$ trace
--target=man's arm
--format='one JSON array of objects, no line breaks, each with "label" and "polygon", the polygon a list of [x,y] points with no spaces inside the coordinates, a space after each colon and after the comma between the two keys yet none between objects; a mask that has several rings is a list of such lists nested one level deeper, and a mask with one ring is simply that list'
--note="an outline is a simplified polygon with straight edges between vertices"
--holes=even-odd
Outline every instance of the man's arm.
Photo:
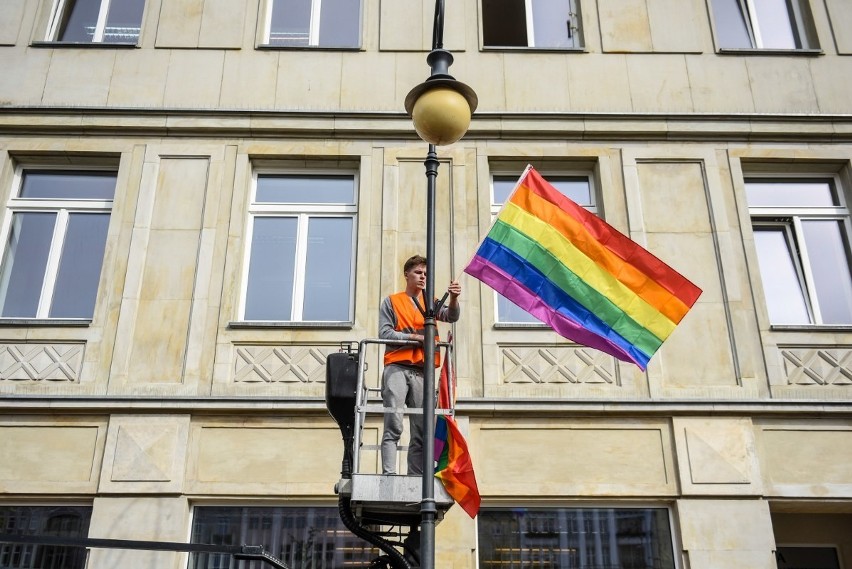
[{"label": "man's arm", "polygon": [[380,305],[379,314],[379,338],[386,340],[415,340],[412,334],[400,332],[395,329],[397,321],[396,316],[389,297],[386,297]]},{"label": "man's arm", "polygon": [[438,315],[438,320],[452,323],[457,321],[460,316],[460,310],[459,297],[461,293],[461,284],[457,281],[452,281],[447,289],[449,293],[449,299],[446,305],[443,307]]}]

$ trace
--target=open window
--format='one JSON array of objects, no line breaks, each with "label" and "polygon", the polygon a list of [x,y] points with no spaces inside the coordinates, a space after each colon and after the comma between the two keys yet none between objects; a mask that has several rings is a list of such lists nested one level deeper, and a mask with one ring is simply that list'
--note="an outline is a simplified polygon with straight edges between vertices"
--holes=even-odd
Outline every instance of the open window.
[{"label": "open window", "polygon": [[72,43],[136,44],[139,40],[145,0],[54,0],[46,40],[55,42]]},{"label": "open window", "polygon": [[570,49],[582,47],[579,12],[576,0],[481,0],[482,15],[483,45],[487,48],[519,48]]},{"label": "open window", "polygon": [[808,0],[710,0],[715,24],[715,30],[718,46],[722,49],[764,49],[787,50],[812,50],[819,49],[809,7]]}]

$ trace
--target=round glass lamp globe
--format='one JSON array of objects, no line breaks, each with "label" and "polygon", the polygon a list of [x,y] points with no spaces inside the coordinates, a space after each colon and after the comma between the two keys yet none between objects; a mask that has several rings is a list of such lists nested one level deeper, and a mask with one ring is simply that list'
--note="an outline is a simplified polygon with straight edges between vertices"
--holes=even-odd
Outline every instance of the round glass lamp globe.
[{"label": "round glass lamp globe", "polygon": [[440,146],[452,144],[462,138],[468,129],[471,121],[471,110],[467,101],[459,92],[447,87],[435,87],[422,94],[416,101],[412,110],[412,117],[415,129],[419,136],[426,142]]}]

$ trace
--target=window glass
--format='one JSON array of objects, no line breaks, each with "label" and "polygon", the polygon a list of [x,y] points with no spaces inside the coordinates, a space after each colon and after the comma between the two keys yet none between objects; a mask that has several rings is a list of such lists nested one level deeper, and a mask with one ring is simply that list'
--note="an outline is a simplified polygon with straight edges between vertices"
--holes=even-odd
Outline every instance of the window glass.
[{"label": "window glass", "polygon": [[[190,543],[263,545],[272,554],[290,568],[323,568],[366,567],[382,553],[365,541],[352,535],[343,525],[336,507],[221,507],[195,506]],[[190,554],[189,569],[209,569],[221,567],[262,567],[260,562],[239,562],[232,564],[232,558],[226,555],[202,553]]]},{"label": "window glass", "polygon": [[804,180],[750,180],[746,186],[747,198],[750,207],[827,207],[839,205],[838,197],[833,184],[826,180]]},{"label": "window glass", "polygon": [[97,24],[100,7],[100,0],[66,0],[63,24],[57,39],[68,42],[83,42],[87,43],[93,41]]},{"label": "window glass", "polygon": [[64,42],[85,43],[134,43],[138,41],[144,7],[144,0],[57,0],[54,5],[55,12],[53,18],[57,25],[53,39]]},{"label": "window glass", "polygon": [[819,311],[823,324],[845,324],[852,323],[852,279],[849,272],[849,255],[847,249],[848,238],[841,223],[835,220],[802,220],[802,229],[807,247],[809,264],[813,275],[814,288],[819,305]]},{"label": "window glass", "polygon": [[734,48],[749,48],[753,45],[749,33],[747,22],[747,14],[743,10],[743,4],[738,0],[712,0],[713,13],[715,21],[715,27],[718,40],[721,47]]},{"label": "window glass", "polygon": [[[92,507],[85,506],[61,505],[63,506],[0,506],[0,534],[9,534],[19,536],[49,536],[75,538],[84,538],[88,536]],[[32,544],[18,544],[0,542],[0,567],[12,569],[47,568],[82,569],[86,566],[87,552],[84,547],[51,546]]]},{"label": "window glass", "polygon": [[101,213],[71,213],[69,217],[67,230],[58,268],[55,290],[49,314],[49,318],[88,318],[93,314],[109,224],[109,215]]},{"label": "window glass", "polygon": [[257,217],[254,221],[245,312],[245,319],[250,320],[276,320],[291,321],[296,255],[296,243],[298,220],[294,217]]},{"label": "window glass", "polygon": [[574,0],[481,0],[483,32],[483,42],[486,47],[533,47],[551,49],[580,47],[578,30],[579,19]]},{"label": "window glass", "polygon": [[273,174],[259,173],[256,177],[255,199],[249,206],[251,229],[248,251],[248,270],[241,318],[251,321],[313,322],[350,322],[352,318],[352,296],[354,272],[355,206],[355,179],[354,175],[324,174]]},{"label": "window glass", "polygon": [[[589,178],[584,176],[569,176],[547,175],[547,181],[567,197],[590,211],[595,212],[595,202]],[[540,323],[539,320],[501,295],[495,293],[497,305],[497,321],[501,323]],[[494,176],[492,180],[492,218],[496,216],[502,206],[514,190],[518,180],[518,176]]]},{"label": "window glass", "polygon": [[360,43],[359,33],[360,11],[360,2],[356,0],[322,0],[322,7],[320,19],[320,39],[319,44],[324,47],[357,47]]},{"label": "window glass", "polygon": [[767,305],[771,322],[777,324],[808,324],[810,320],[798,272],[794,261],[793,248],[785,228],[781,227],[755,227],[754,237]]},{"label": "window glass", "polygon": [[134,43],[138,41],[144,9],[144,0],[110,0],[109,8],[103,42],[125,42]]},{"label": "window glass", "polygon": [[668,510],[661,508],[630,509],[624,508],[488,508],[480,511],[478,518],[479,564],[480,569],[515,567],[603,567],[617,569],[641,568],[646,569],[674,569],[673,542],[669,523]]},{"label": "window glass", "polygon": [[796,49],[812,48],[817,46],[809,17],[808,2],[799,0],[710,0],[715,22],[715,31],[720,48]]},{"label": "window glass", "polygon": [[0,280],[0,298],[2,298],[2,317],[36,317],[41,295],[41,288],[39,284],[44,282],[49,252],[54,230],[56,217],[56,213],[18,213],[14,214],[4,259],[2,273]]},{"label": "window glass", "polygon": [[346,321],[349,317],[349,286],[340,286],[341,275],[347,277],[351,274],[352,230],[353,218],[325,218],[317,217],[310,220],[308,231],[308,245],[303,316],[307,321]]},{"label": "window glass", "polygon": [[21,187],[8,202],[7,215],[11,216],[0,271],[0,316],[24,318],[89,318],[93,316],[104,256],[112,201],[115,192],[116,172],[24,170],[21,174]]},{"label": "window glass", "polygon": [[354,182],[352,176],[320,176],[258,175],[256,202],[273,203],[316,204],[332,204],[337,203],[350,204],[354,203]]},{"label": "window glass", "polygon": [[795,28],[793,24],[794,18],[787,0],[754,0],[754,4],[763,47],[779,49],[795,49],[802,46],[797,40]]},{"label": "window glass", "polygon": [[116,177],[114,172],[96,172],[24,171],[20,196],[24,198],[41,199],[81,199],[112,200],[114,196]]},{"label": "window glass", "polygon": [[271,29],[269,43],[275,45],[298,46],[309,46],[311,13],[311,0],[275,0],[273,3]]},{"label": "window glass", "polygon": [[534,38],[534,45],[539,47],[562,48],[573,47],[572,32],[571,28],[572,24],[570,12],[571,12],[570,4],[564,0],[535,0],[531,6],[532,10]]}]

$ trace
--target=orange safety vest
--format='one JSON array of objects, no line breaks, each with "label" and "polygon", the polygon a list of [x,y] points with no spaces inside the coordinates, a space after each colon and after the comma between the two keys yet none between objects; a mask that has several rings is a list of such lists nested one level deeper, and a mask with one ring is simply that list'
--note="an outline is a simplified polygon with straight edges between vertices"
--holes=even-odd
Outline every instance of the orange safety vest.
[{"label": "orange safety vest", "polygon": [[[415,305],[411,297],[404,292],[400,292],[390,296],[390,301],[396,317],[395,331],[411,334],[425,335],[425,324],[424,317]],[[422,346],[406,345],[394,345],[388,344],[386,348],[384,358],[384,365],[393,364],[399,364],[417,366],[422,366],[424,362],[424,351]],[[440,352],[436,348],[435,355],[435,367],[440,367]],[[421,293],[420,301],[422,306],[423,297]],[[436,335],[436,342],[441,341]]]}]

